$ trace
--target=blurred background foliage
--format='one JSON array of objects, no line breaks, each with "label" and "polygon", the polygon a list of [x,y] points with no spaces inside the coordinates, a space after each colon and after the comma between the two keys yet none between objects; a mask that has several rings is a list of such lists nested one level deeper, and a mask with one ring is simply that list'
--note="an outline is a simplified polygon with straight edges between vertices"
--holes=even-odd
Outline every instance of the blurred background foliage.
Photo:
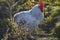
[{"label": "blurred background foliage", "polygon": [[[59,37],[60,39],[60,0],[0,0],[0,39],[3,40],[60,40]],[[30,32],[18,26],[17,24],[13,23],[13,20],[12,19],[14,14],[18,12],[27,10],[31,9],[34,5],[38,3],[39,1],[43,1],[45,4],[45,18],[42,23],[43,24],[38,25],[38,28],[35,28],[35,29],[32,34]],[[31,34],[32,35],[34,36],[32,38]]]}]

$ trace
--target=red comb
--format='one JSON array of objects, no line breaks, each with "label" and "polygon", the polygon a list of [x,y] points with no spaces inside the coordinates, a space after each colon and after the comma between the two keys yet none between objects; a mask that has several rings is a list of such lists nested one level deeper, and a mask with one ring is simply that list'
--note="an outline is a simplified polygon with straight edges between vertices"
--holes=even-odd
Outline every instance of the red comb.
[{"label": "red comb", "polygon": [[43,2],[38,2],[39,5],[43,7],[45,6]]}]

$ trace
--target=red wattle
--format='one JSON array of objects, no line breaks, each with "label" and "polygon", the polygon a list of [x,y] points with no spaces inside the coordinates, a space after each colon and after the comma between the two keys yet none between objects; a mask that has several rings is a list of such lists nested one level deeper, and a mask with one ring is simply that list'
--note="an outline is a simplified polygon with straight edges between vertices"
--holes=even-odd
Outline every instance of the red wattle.
[{"label": "red wattle", "polygon": [[43,12],[44,12],[44,9],[40,10]]}]

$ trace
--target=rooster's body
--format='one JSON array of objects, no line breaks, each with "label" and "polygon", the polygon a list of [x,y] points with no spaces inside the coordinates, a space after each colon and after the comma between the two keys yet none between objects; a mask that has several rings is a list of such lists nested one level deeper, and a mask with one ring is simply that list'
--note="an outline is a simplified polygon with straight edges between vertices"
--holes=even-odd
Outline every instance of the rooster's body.
[{"label": "rooster's body", "polygon": [[44,12],[41,11],[43,10],[40,10],[39,6],[41,5],[38,4],[34,6],[31,10],[27,11],[23,11],[18,13],[14,15],[14,22],[15,22],[19,25],[20,25],[25,28],[29,30],[30,30],[34,29],[37,25],[41,23],[41,22],[44,18]]}]

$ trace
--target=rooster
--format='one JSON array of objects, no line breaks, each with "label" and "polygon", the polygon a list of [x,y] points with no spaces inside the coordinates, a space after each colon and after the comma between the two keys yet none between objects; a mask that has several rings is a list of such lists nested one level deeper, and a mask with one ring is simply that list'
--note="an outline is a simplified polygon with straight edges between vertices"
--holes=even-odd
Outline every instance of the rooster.
[{"label": "rooster", "polygon": [[31,7],[33,8],[27,11],[22,11],[18,13],[15,14],[13,18],[15,23],[16,23],[24,28],[29,30],[33,30],[35,27],[39,25],[44,18],[44,3],[42,2],[40,2],[37,4],[33,7]]}]

